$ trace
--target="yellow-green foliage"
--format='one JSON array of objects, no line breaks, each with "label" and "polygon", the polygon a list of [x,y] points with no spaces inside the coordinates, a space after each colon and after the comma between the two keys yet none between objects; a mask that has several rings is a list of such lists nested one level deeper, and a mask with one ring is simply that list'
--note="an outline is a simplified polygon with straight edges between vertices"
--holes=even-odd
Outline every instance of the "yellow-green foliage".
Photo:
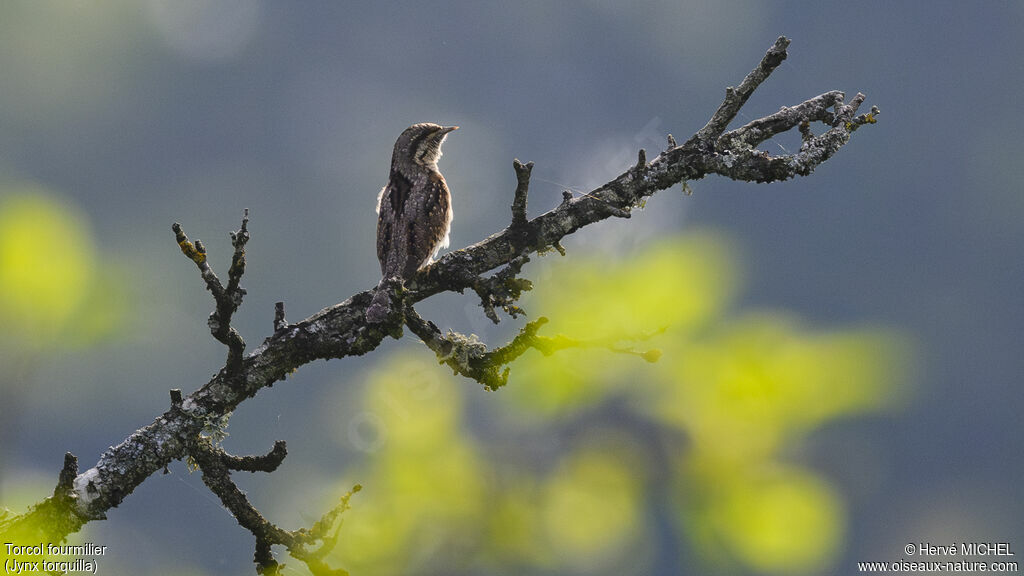
[{"label": "yellow-green foliage", "polygon": [[118,323],[121,315],[119,298],[122,291],[109,276],[111,266],[102,265],[86,217],[71,204],[40,188],[32,186],[0,187],[0,315],[4,320],[0,335],[0,346],[7,351],[34,351],[58,345],[80,345],[112,330]]},{"label": "yellow-green foliage", "polygon": [[[18,404],[18,397],[32,381],[27,375],[38,360],[64,348],[87,345],[117,328],[122,318],[123,291],[111,277],[114,267],[102,261],[103,257],[97,250],[86,216],[70,202],[49,191],[34,185],[0,185],[0,367],[0,402]],[[4,501],[0,503],[0,560],[38,561],[47,557],[33,554],[8,554],[4,544],[57,544],[49,534],[74,532],[78,526],[57,526],[57,522],[68,522],[68,515],[55,512],[53,500],[38,504],[36,508],[44,512],[34,517],[40,522],[14,521],[30,503],[39,502],[41,485],[52,489],[57,477],[52,473],[36,477],[33,473],[6,468],[3,480]],[[9,370],[10,365],[21,370]]]},{"label": "yellow-green foliage", "polygon": [[[475,400],[471,414],[466,405],[473,384],[450,375],[419,348],[383,360],[367,381],[359,410],[376,424],[365,466],[349,474],[367,487],[347,515],[335,561],[363,575],[467,570],[524,573],[534,570],[596,574],[641,573],[653,560],[651,493],[654,483],[669,487],[678,546],[704,562],[703,571],[717,573],[751,572],[789,574],[829,572],[841,548],[846,521],[844,495],[824,477],[793,456],[803,441],[830,422],[898,407],[905,394],[901,372],[907,346],[891,331],[867,328],[815,328],[784,312],[733,310],[740,276],[734,251],[725,237],[710,233],[693,233],[663,241],[622,262],[579,254],[550,262],[550,271],[533,270],[537,288],[524,306],[532,315],[551,318],[543,333],[595,338],[665,332],[635,347],[660,348],[664,356],[656,363],[602,349],[563,350],[548,358],[532,351],[513,363],[510,384],[498,395]],[[469,422],[493,421],[487,440],[473,437]],[[352,446],[351,432],[339,442]]]}]

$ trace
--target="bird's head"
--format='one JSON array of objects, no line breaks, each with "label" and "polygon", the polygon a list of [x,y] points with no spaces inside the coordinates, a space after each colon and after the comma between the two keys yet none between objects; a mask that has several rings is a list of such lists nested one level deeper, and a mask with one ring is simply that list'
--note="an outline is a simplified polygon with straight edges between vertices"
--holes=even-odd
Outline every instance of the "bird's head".
[{"label": "bird's head", "polygon": [[443,126],[431,123],[419,123],[411,126],[401,133],[395,144],[392,161],[392,168],[407,172],[417,166],[436,168],[436,164],[442,153],[441,146],[449,132],[457,130],[458,126]]}]

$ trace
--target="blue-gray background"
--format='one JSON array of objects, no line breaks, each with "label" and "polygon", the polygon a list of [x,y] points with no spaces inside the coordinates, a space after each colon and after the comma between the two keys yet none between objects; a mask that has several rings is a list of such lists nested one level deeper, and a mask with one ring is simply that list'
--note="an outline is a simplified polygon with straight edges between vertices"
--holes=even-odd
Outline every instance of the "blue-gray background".
[{"label": "blue-gray background", "polygon": [[[35,470],[44,496],[67,449],[90,464],[101,451],[166,408],[168,388],[193,389],[207,380],[224,356],[205,330],[210,298],[171,240],[172,220],[207,243],[215,266],[226,266],[227,236],[246,206],[252,213],[247,299],[236,321],[251,343],[269,333],[274,301],[286,300],[289,319],[299,319],[376,283],[373,208],[396,134],[415,121],[461,125],[448,142],[442,167],[457,198],[453,248],[475,242],[507,224],[514,157],[537,162],[530,202],[534,215],[557,204],[563,188],[585,190],[623,171],[640,147],[657,150],[667,132],[683,139],[704,124],[728,86],[738,83],[780,34],[793,39],[789,58],[744,108],[740,123],[829,90],[862,91],[882,110],[879,124],[857,132],[849,145],[811,176],[782,184],[752,185],[711,178],[693,184],[695,195],[663,194],[633,226],[615,226],[616,242],[639,243],[663,231],[710,225],[735,235],[746,256],[747,304],[792,310],[822,326],[865,323],[896,328],[915,342],[914,399],[898,416],[851,421],[823,434],[828,453],[821,463],[852,497],[845,561],[898,558],[904,542],[886,539],[895,532],[913,541],[917,525],[949,525],[949,537],[1009,540],[1024,548],[1021,424],[1024,327],[1024,204],[1018,95],[1024,91],[1024,5],[1019,3],[579,2],[488,3],[168,2],[4,2],[0,10],[0,178],[36,182],[70,199],[90,219],[103,259],[120,267],[132,308],[131,337],[50,358],[32,373],[32,390],[20,402],[17,432],[5,439],[0,480],[10,483]],[[251,537],[233,525],[197,480],[180,470],[146,482],[97,529],[97,541],[114,534],[144,570],[193,549],[191,562],[217,573],[251,573]],[[233,449],[263,451],[275,438],[287,438],[295,458],[316,459],[318,430],[306,428],[303,416],[329,388],[358,373],[367,359],[313,365],[247,404],[232,425]],[[472,330],[464,299],[444,297],[428,309],[442,324]],[[863,461],[883,462],[866,478],[848,470]],[[778,152],[800,145],[791,134],[774,142]]]}]

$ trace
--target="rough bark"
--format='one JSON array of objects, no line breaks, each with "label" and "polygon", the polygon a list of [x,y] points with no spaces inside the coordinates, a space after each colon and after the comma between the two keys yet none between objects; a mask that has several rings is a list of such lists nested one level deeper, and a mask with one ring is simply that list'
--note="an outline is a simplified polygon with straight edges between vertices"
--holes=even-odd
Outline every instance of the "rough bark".
[{"label": "rough bark", "polygon": [[[681,145],[669,134],[667,148],[648,162],[645,150],[638,151],[638,162],[616,178],[580,197],[567,192],[558,207],[529,220],[526,211],[531,164],[514,163],[517,179],[510,226],[473,245],[446,255],[402,285],[382,284],[392,301],[390,316],[381,324],[368,324],[364,316],[375,289],[360,292],[297,323],[287,323],[282,302],[275,309],[272,335],[246,355],[244,341],[230,323],[246,292],[239,286],[245,267],[248,212],[232,238],[234,253],[225,286],[207,263],[202,242],[191,242],[177,223],[172,227],[182,252],[196,264],[217,305],[209,320],[211,334],[228,348],[227,361],[218,374],[187,397],[173,389],[170,409],[102,454],[95,465],[79,473],[77,458],[67,453],[54,495],[17,516],[0,516],[0,530],[7,542],[16,537],[39,541],[60,542],[87,522],[102,519],[150,475],[183,458],[202,470],[204,481],[256,539],[256,560],[259,573],[278,574],[281,568],[270,555],[270,545],[282,545],[317,574],[342,574],[323,565],[322,558],[336,537],[329,526],[347,506],[348,495],[310,530],[286,531],[271,524],[253,507],[229,477],[232,470],[271,472],[286,455],[282,441],[268,455],[241,458],[227,455],[218,445],[217,433],[237,406],[309,362],[371,353],[387,336],[400,337],[405,325],[454,370],[494,390],[506,382],[509,362],[531,347],[547,354],[564,347],[600,346],[657,360],[657,351],[639,352],[608,342],[590,342],[561,337],[548,338],[537,335],[546,319],[531,321],[511,343],[491,350],[474,338],[451,332],[445,335],[414,311],[415,303],[441,292],[475,290],[489,318],[498,322],[496,308],[514,316],[524,312],[514,304],[530,282],[516,277],[531,254],[553,250],[564,253],[559,240],[583,227],[613,216],[625,218],[655,192],[715,174],[742,181],[769,182],[807,175],[838,151],[861,125],[875,123],[878,110],[856,115],[865,97],[859,93],[847,104],[842,92],[830,91],[732,130],[725,131],[754,91],[787,56],[788,39],[780,37],[739,87],[727,89],[723,103],[704,127]],[[755,148],[768,138],[796,127],[803,140],[798,153],[774,156]],[[812,134],[812,122],[825,125],[821,134]],[[317,540],[322,548],[308,549]]]}]

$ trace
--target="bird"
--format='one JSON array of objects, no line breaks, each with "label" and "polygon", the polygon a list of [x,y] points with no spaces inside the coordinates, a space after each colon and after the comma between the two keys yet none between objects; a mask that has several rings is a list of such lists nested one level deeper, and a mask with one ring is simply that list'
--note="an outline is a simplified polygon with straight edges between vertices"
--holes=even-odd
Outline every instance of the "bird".
[{"label": "bird", "polygon": [[444,126],[432,123],[416,123],[404,130],[395,142],[388,181],[379,193],[377,201],[377,253],[382,275],[381,280],[366,313],[369,323],[381,323],[389,313],[388,291],[383,288],[388,279],[397,278],[404,281],[410,278],[420,269],[429,264],[441,249],[448,247],[453,214],[450,191],[436,164],[442,155],[441,146],[450,132],[457,130],[459,126]]}]

